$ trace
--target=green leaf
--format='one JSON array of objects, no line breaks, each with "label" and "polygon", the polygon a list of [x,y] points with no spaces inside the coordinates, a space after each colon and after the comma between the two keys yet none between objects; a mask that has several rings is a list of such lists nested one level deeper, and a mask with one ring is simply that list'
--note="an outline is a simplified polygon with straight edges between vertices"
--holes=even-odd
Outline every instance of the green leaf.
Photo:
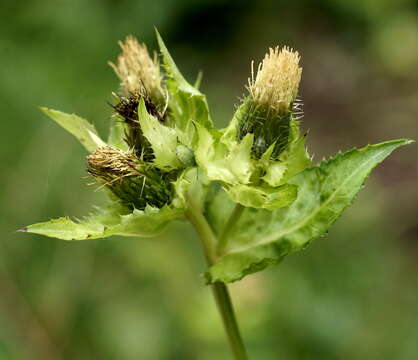
[{"label": "green leaf", "polygon": [[[210,268],[208,275],[209,281],[233,282],[240,279],[246,275],[261,270],[267,266],[281,261],[285,256],[305,248],[312,241],[326,234],[330,227],[337,219],[346,207],[350,205],[372,169],[389,155],[395,149],[412,141],[406,140],[394,140],[350,151],[323,162],[317,166],[307,169],[291,179],[290,183],[298,186],[298,196],[294,203],[288,207],[274,211],[247,208],[235,226],[231,231],[225,251],[216,264]],[[222,225],[221,221],[212,215],[213,223]]]},{"label": "green leaf", "polygon": [[178,176],[177,180],[173,183],[176,195],[176,196],[173,200],[173,205],[177,207],[182,208],[186,207],[188,202],[192,199],[194,205],[196,209],[203,211],[205,200],[210,183],[206,176],[202,172],[198,167],[193,167],[185,170]]},{"label": "green leaf", "polygon": [[222,181],[227,192],[233,200],[247,207],[261,208],[273,210],[290,205],[296,197],[296,186],[284,186],[293,176],[302,171],[310,164],[311,160],[305,148],[305,137],[300,137],[298,122],[294,120],[290,121],[289,142],[277,160],[270,158],[275,145],[273,143],[258,160],[251,156],[254,139],[254,134],[248,134],[241,140],[237,142],[236,135],[238,118],[246,111],[244,103],[237,110],[229,126],[225,130],[208,129],[198,125],[198,142],[195,154],[197,162],[211,180]]},{"label": "green leaf", "polygon": [[184,145],[181,144],[177,146],[176,151],[177,156],[180,161],[184,166],[185,167],[192,167],[196,165],[196,163],[193,151],[191,149]]},{"label": "green leaf", "polygon": [[208,128],[212,128],[213,126],[209,113],[208,105],[205,96],[199,90],[188,83],[178,69],[174,61],[168,51],[158,31],[156,31],[157,37],[168,79],[166,81],[170,96],[169,103],[171,114],[175,121],[175,127],[179,129],[179,137],[181,142],[185,145],[192,147],[195,142],[195,130],[194,123],[198,123]]},{"label": "green leaf", "polygon": [[201,82],[203,78],[203,71],[200,70],[198,73],[193,86],[197,89],[199,90],[201,83]]},{"label": "green leaf", "polygon": [[[295,199],[297,194],[297,186],[284,184],[282,180],[294,175],[294,171],[301,172],[301,166],[306,167],[304,142],[298,138],[299,132],[295,133],[296,140],[291,142],[282,161],[271,161],[268,152],[274,148],[270,147],[265,158],[258,160],[252,159],[251,152],[254,138],[252,134],[247,134],[240,142],[236,141],[232,130],[228,128],[226,132],[208,128],[198,125],[198,146],[195,152],[196,160],[199,165],[205,172],[209,179],[223,182],[226,191],[233,201],[248,207],[261,208],[271,210],[290,205]],[[268,182],[258,181],[264,167],[268,169],[265,176],[270,177]],[[287,159],[295,162],[293,168],[286,163]],[[274,186],[269,185],[274,182]]]},{"label": "green leaf", "polygon": [[236,110],[230,122],[227,127],[223,130],[223,134],[222,138],[224,143],[233,142],[235,142],[237,138],[237,131],[239,124],[240,119],[245,118],[248,111],[249,103],[245,101],[236,109]]},{"label": "green leaf", "polygon": [[236,142],[231,143],[229,148],[221,141],[222,133],[215,129],[208,129],[199,125],[197,126],[199,138],[198,146],[195,152],[196,161],[205,172],[209,179],[222,181],[228,184],[248,184],[254,168],[253,162],[251,158],[251,149],[253,142],[253,135],[248,133],[240,143]]},{"label": "green leaf", "polygon": [[67,217],[55,219],[49,221],[28,226],[19,231],[33,233],[65,240],[80,240],[100,238],[105,238],[114,235],[149,237],[158,235],[169,221],[182,215],[183,209],[177,209],[166,206],[160,209],[148,206],[143,211],[135,209],[131,213],[119,204],[114,204],[104,209],[99,209],[93,214],[80,221],[74,221]]},{"label": "green leaf", "polygon": [[224,231],[226,223],[228,220],[228,214],[231,214],[235,207],[236,207],[236,203],[228,196],[221,184],[217,182],[211,182],[208,188],[206,195],[204,206],[204,215],[214,232],[216,236],[220,236],[223,231]]},{"label": "green leaf", "polygon": [[306,137],[304,136],[300,137],[300,132],[298,122],[293,119],[290,123],[290,131],[289,142],[287,146],[281,154],[278,161],[272,160],[270,158],[270,154],[273,149],[273,146],[268,149],[265,154],[263,154],[262,160],[265,164],[264,167],[267,173],[261,178],[272,187],[279,186],[286,183],[291,178],[308,167],[311,163],[311,159],[306,149],[305,144]]},{"label": "green leaf", "polygon": [[167,127],[161,123],[153,116],[147,112],[144,100],[141,99],[138,106],[138,111],[139,121],[143,134],[151,144],[155,157],[154,162],[157,167],[168,170],[182,167],[183,166],[177,155],[177,148],[178,144],[176,131],[172,128]]},{"label": "green leaf", "polygon": [[107,143],[111,146],[125,151],[129,150],[129,146],[127,144],[124,140],[125,134],[125,126],[122,118],[118,116],[113,116],[111,122],[108,140]]},{"label": "green leaf", "polygon": [[41,110],[52,119],[77,138],[81,143],[88,151],[92,152],[99,147],[106,146],[106,144],[98,135],[96,130],[94,126],[86,120],[74,114],[67,114],[60,111],[55,110],[44,107],[40,107]]},{"label": "green leaf", "polygon": [[279,208],[289,206],[297,198],[297,186],[287,184],[276,188],[256,186],[251,186],[239,184],[239,185],[232,186],[226,189],[226,191],[233,201],[246,207],[261,208],[269,210],[275,210]]}]

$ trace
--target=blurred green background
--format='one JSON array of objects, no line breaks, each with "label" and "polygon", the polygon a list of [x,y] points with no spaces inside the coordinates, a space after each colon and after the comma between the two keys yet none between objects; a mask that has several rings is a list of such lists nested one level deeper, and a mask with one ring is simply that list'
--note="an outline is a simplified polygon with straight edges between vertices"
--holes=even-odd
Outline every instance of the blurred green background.
[{"label": "blurred green background", "polygon": [[[400,137],[418,138],[418,2],[407,0],[230,1],[155,0],[151,1],[116,0],[1,0],[0,5],[0,108],[2,121],[0,195],[0,360],[67,360],[230,359],[225,337],[208,288],[203,285],[204,260],[194,235],[186,224],[176,223],[157,239],[114,238],[81,242],[67,242],[14,232],[22,226],[62,215],[84,216],[103,195],[86,186],[84,149],[70,136],[36,109],[39,104],[76,113],[94,122],[103,135],[107,132],[111,110],[107,103],[119,83],[106,62],[115,59],[119,51],[117,41],[132,33],[156,49],[153,26],[158,27],[178,65],[191,82],[201,68],[204,72],[202,90],[206,93],[217,125],[225,125],[244,91],[252,59],[259,61],[269,46],[288,44],[301,52],[304,71],[301,89],[305,112],[303,128],[309,131],[308,146],[316,161],[339,150]],[[417,145],[397,151],[374,173],[352,207],[344,213],[326,238],[318,240],[302,253],[290,257],[281,264],[231,286],[242,331],[252,359],[321,360],[409,360],[418,359],[418,202]]]}]

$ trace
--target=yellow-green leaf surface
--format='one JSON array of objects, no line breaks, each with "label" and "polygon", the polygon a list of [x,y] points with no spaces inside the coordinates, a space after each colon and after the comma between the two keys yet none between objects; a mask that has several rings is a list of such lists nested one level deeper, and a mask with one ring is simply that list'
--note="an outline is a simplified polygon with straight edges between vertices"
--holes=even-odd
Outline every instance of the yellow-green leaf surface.
[{"label": "yellow-green leaf surface", "polygon": [[65,240],[82,240],[108,237],[114,235],[149,237],[154,236],[161,232],[167,223],[171,220],[178,217],[183,213],[183,209],[177,209],[166,206],[160,209],[147,206],[144,211],[136,210],[129,212],[121,206],[117,205],[112,205],[105,209],[100,210],[80,221],[74,221],[67,217],[64,217],[28,226],[20,231],[33,233]]},{"label": "yellow-green leaf surface", "polygon": [[67,114],[63,112],[51,109],[44,107],[39,108],[47,115],[65,129],[78,139],[83,146],[89,151],[92,152],[99,147],[106,146],[106,144],[99,136],[94,126],[86,120],[74,114]]},{"label": "yellow-green leaf surface", "polygon": [[300,137],[300,132],[298,122],[293,119],[290,123],[290,131],[289,142],[287,146],[280,155],[279,160],[277,161],[271,159],[270,154],[273,149],[273,146],[269,148],[263,156],[264,167],[266,172],[262,179],[271,186],[274,187],[284,184],[291,178],[309,166],[311,162],[311,160],[305,146],[305,136]]},{"label": "yellow-green leaf surface", "polygon": [[[278,196],[284,189],[279,187],[284,185],[294,176],[310,165],[311,160],[305,148],[305,137],[300,137],[298,122],[293,119],[290,123],[290,134],[288,143],[278,159],[272,159],[271,154],[274,148],[274,144],[269,147],[259,160],[252,157],[252,150],[254,139],[253,134],[248,134],[238,142],[236,138],[236,122],[239,115],[235,115],[231,123],[234,124],[223,130],[209,129],[197,124],[198,136],[198,142],[195,152],[196,162],[205,172],[209,179],[216,181],[222,181],[233,200],[247,207],[263,208],[272,210],[287,205],[291,197],[290,191],[280,200]],[[241,106],[236,113],[243,111]],[[294,195],[296,191],[292,190]]]},{"label": "yellow-green leaf surface", "polygon": [[203,207],[205,202],[205,198],[209,187],[209,181],[199,168],[195,167],[187,169],[181,173],[177,180],[173,183],[175,190],[176,196],[173,201],[173,205],[180,208],[182,207],[186,207],[188,203],[192,199],[193,204],[198,211],[203,211]]},{"label": "yellow-green leaf surface", "polygon": [[248,133],[240,143],[236,142],[230,144],[230,149],[221,141],[222,133],[215,129],[208,129],[199,125],[197,126],[199,137],[198,146],[195,152],[196,160],[199,165],[204,171],[210,180],[217,180],[222,181],[228,184],[245,184],[249,183],[251,175],[254,170],[254,166],[251,157],[251,149],[253,142],[253,135]]},{"label": "yellow-green leaf surface", "polygon": [[139,121],[143,134],[151,144],[155,158],[154,162],[156,166],[162,169],[169,169],[167,170],[178,168],[183,166],[177,155],[177,145],[178,147],[177,135],[174,129],[161,124],[156,118],[148,113],[143,99],[141,99],[138,108]]},{"label": "yellow-green leaf surface", "polygon": [[170,94],[169,103],[170,111],[175,123],[174,125],[179,131],[179,137],[181,142],[185,145],[192,147],[195,141],[195,130],[194,123],[198,123],[208,128],[212,128],[213,126],[209,113],[208,105],[205,96],[199,90],[188,83],[180,72],[163,41],[159,33],[157,31],[157,37],[167,75],[167,86]]},{"label": "yellow-green leaf surface", "polygon": [[[323,162],[317,166],[309,168],[292,178],[290,183],[298,186],[298,197],[289,207],[271,211],[247,208],[235,226],[229,233],[228,243],[223,254],[215,265],[210,268],[208,275],[209,281],[216,281],[229,282],[238,280],[246,275],[260,270],[271,264],[279,262],[287,255],[305,248],[311,241],[325,235],[331,226],[341,214],[345,208],[350,205],[372,169],[389,155],[394,149],[411,142],[407,140],[394,140],[350,151]],[[218,204],[218,214],[212,206],[210,217],[211,222],[219,227],[224,223],[219,217],[225,217],[225,213],[219,211],[220,204],[225,204],[225,208],[231,208],[226,197],[213,202]]]},{"label": "yellow-green leaf surface", "polygon": [[288,184],[275,188],[267,187],[251,186],[239,184],[226,189],[226,191],[233,201],[247,207],[260,208],[270,210],[274,210],[279,208],[288,206],[293,203],[297,196],[297,186]]},{"label": "yellow-green leaf surface", "polygon": [[124,121],[121,117],[117,116],[112,116],[111,122],[108,139],[107,142],[111,147],[115,147],[122,150],[126,151],[129,150],[129,147],[124,139],[125,137],[125,130],[126,132]]}]

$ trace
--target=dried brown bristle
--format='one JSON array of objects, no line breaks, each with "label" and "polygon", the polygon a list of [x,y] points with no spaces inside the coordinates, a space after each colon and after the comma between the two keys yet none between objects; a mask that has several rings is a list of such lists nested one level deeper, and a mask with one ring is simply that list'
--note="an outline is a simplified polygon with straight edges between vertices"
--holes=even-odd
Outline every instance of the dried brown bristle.
[{"label": "dried brown bristle", "polygon": [[138,115],[138,106],[142,97],[144,100],[146,109],[149,114],[157,118],[160,122],[164,122],[164,117],[158,110],[156,105],[148,98],[143,98],[139,93],[132,93],[127,96],[122,96],[115,94],[119,102],[113,106],[116,113],[123,119],[127,126],[125,133],[125,140],[129,147],[135,151],[135,153],[145,161],[152,161],[154,157],[151,146],[148,140],[146,139],[141,130]]},{"label": "dried brown bristle", "polygon": [[114,180],[114,178],[135,175],[140,175],[138,159],[134,155],[133,153],[112,148],[108,146],[97,149],[94,153],[87,156],[88,172],[95,177],[106,178],[112,178],[109,180]]},{"label": "dried brown bristle", "polygon": [[117,64],[109,63],[121,81],[122,89],[126,96],[131,93],[138,93],[144,97],[150,97],[159,107],[163,108],[165,103],[165,92],[163,88],[159,62],[156,56],[152,59],[149,54],[146,46],[138,41],[134,36],[130,35],[123,41],[118,42],[122,51],[118,58]]},{"label": "dried brown bristle", "polygon": [[166,174],[161,173],[158,169],[152,167],[144,163],[131,151],[124,151],[110,147],[101,147],[92,154],[87,157],[87,172],[94,177],[100,185],[99,189],[105,187],[121,200],[121,202],[130,208],[144,209],[147,204],[158,207],[164,206],[171,198],[171,181]]}]

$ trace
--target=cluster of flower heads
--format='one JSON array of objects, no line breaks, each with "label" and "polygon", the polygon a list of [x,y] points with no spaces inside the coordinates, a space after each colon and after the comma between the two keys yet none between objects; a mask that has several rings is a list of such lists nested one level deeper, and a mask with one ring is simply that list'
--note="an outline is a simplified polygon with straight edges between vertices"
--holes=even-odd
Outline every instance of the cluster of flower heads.
[{"label": "cluster of flower heads", "polygon": [[144,135],[139,122],[138,107],[141,100],[145,103],[147,112],[163,123],[165,118],[166,104],[166,91],[163,86],[158,59],[156,55],[152,59],[145,45],[140,43],[132,36],[128,36],[124,42],[119,42],[122,52],[119,56],[116,64],[109,63],[120,80],[120,94],[114,93],[117,103],[112,105],[115,112],[116,121],[124,122],[124,140],[128,146],[128,150],[121,150],[108,146],[100,147],[92,154],[87,157],[88,173],[95,177],[101,185],[107,188],[128,207],[139,209],[144,209],[147,204],[160,208],[171,201],[171,187],[170,182],[173,176],[161,171],[152,165],[154,156],[151,144]]},{"label": "cluster of flower heads", "polygon": [[[242,101],[229,127],[216,135],[208,114],[205,129],[211,138],[206,140],[204,131],[200,130],[195,141],[196,129],[205,122],[200,121],[202,102],[193,102],[193,97],[203,97],[203,106],[207,108],[205,97],[183,80],[167,51],[165,60],[166,72],[163,77],[157,56],[151,57],[145,45],[139,43],[133,36],[128,36],[124,42],[119,42],[122,51],[115,64],[109,63],[120,80],[120,92],[114,95],[117,101],[113,106],[117,120],[123,123],[123,139],[127,146],[124,151],[107,146],[98,148],[93,154],[88,156],[88,172],[95,177],[100,184],[108,189],[127,206],[143,210],[147,204],[160,208],[171,201],[174,195],[173,183],[185,167],[199,165],[210,180],[221,181],[227,190],[236,185],[253,186],[261,200],[248,201],[232,195],[234,200],[249,206],[270,208],[276,206],[263,204],[268,201],[278,204],[276,197],[281,196],[280,190],[275,196],[275,186],[282,185],[278,179],[271,181],[267,170],[260,170],[260,160],[266,167],[277,161],[281,167],[281,177],[287,171],[283,164],[284,157],[289,157],[301,147],[295,145],[300,139],[296,122],[301,113],[297,98],[302,69],[299,65],[300,58],[298,53],[286,47],[271,48],[259,65],[255,75],[253,63],[247,88],[249,93]],[[152,143],[143,128],[141,116],[152,117],[151,131],[162,133],[162,137]],[[226,164],[232,161],[235,153],[246,159],[242,164]],[[233,134],[232,141],[227,145],[224,140],[226,134]],[[175,88],[170,87],[170,79],[179,80]],[[290,175],[302,170],[302,166],[292,171]],[[138,111],[142,103],[146,113]],[[185,87],[186,99],[180,96]],[[159,166],[162,157],[164,166]],[[304,167],[308,161],[303,161]]]},{"label": "cluster of flower heads", "polygon": [[[42,107],[45,113],[76,137],[90,153],[87,159],[87,171],[110,196],[109,202],[78,222],[64,217],[28,226],[23,231],[69,240],[81,240],[115,235],[148,237],[155,236],[172,220],[186,217],[201,230],[199,211],[206,219],[209,227],[220,236],[220,241],[212,244],[215,260],[208,273],[209,281],[231,282],[281,260],[284,256],[304,248],[308,243],[324,234],[339,215],[351,202],[372,169],[395,149],[411,142],[401,139],[350,151],[304,171],[312,163],[305,146],[306,136],[300,133],[301,102],[297,100],[301,75],[300,58],[298,53],[286,47],[271,48],[254,72],[253,63],[246,91],[227,128],[217,129],[213,125],[205,95],[185,80],[168,51],[161,37],[157,34],[163,68],[156,57],[151,58],[146,47],[130,36],[120,44],[122,51],[115,64],[110,64],[120,79],[120,87],[113,105],[114,112],[108,140],[103,141],[92,124],[76,115]],[[236,203],[229,219],[236,219],[244,208],[248,208],[236,224],[230,227],[226,214]],[[275,211],[288,206],[286,211]]]}]

